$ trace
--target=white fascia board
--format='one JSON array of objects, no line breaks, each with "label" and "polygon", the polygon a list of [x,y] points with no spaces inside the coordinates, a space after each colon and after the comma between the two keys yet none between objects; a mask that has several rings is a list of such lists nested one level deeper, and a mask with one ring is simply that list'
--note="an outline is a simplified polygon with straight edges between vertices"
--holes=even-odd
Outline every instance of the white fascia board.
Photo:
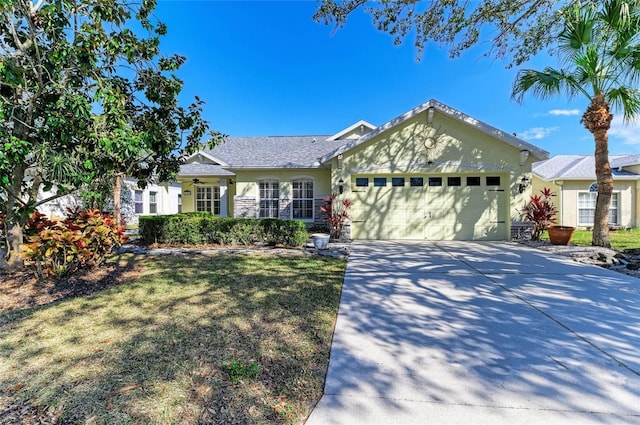
[{"label": "white fascia board", "polygon": [[456,110],[434,99],[432,99],[424,103],[378,127],[371,132],[353,141],[342,146],[321,158],[321,162],[327,162],[339,155],[367,141],[376,136],[389,130],[414,117],[431,107],[437,111],[457,120],[467,124],[488,135],[498,139],[512,146],[521,150],[527,150],[540,159],[548,159],[549,153],[516,137]]},{"label": "white fascia board", "polygon": [[372,131],[376,129],[376,126],[366,121],[362,120],[360,120],[347,128],[332,136],[326,139],[328,141],[334,141],[339,139],[346,134],[356,129],[362,125],[368,128]]},{"label": "white fascia board", "polygon": [[206,158],[223,167],[227,167],[230,165],[223,161],[209,154],[204,151],[199,151],[187,157],[186,160],[187,163],[195,157],[200,156],[206,157]]}]

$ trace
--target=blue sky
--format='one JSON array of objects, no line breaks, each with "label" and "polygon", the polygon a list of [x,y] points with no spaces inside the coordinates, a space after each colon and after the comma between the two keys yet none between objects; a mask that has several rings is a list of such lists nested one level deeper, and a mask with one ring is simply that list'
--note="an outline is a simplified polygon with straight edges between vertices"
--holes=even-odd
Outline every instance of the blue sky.
[{"label": "blue sky", "polygon": [[[503,62],[481,57],[488,47],[480,46],[464,53],[461,58],[449,59],[446,51],[434,45],[428,45],[421,61],[416,60],[417,53],[410,38],[400,46],[394,46],[390,36],[377,30],[368,15],[360,13],[351,16],[346,26],[338,30],[312,21],[316,1],[209,1],[159,0],[156,16],[169,27],[169,34],[162,40],[161,49],[164,54],[178,53],[188,58],[178,75],[186,82],[182,98],[186,103],[196,95],[205,101],[204,114],[213,128],[231,136],[334,134],[362,119],[376,125],[380,125],[432,98],[484,122],[521,138],[553,154],[593,154],[593,138],[579,122],[587,103],[586,99],[578,98],[571,101],[562,98],[542,101],[528,95],[522,105],[510,99],[511,89],[517,69],[506,70]],[[640,133],[638,125],[624,126],[617,116],[610,132],[610,154],[640,153]],[[557,66],[546,58],[537,58],[524,66],[539,69],[546,65]]]}]

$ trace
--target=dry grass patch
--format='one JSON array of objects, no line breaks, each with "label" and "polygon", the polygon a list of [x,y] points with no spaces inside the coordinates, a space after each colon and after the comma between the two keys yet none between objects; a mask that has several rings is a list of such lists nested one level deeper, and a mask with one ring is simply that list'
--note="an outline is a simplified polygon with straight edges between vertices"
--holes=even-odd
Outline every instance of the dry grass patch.
[{"label": "dry grass patch", "polygon": [[53,410],[67,423],[124,424],[202,424],[302,423],[321,395],[346,262],[321,258],[236,255],[205,257],[135,257],[128,255],[118,258],[123,265],[135,262],[139,273],[130,282],[90,295],[64,300],[45,306],[0,312],[0,389],[6,398],[25,401]]}]

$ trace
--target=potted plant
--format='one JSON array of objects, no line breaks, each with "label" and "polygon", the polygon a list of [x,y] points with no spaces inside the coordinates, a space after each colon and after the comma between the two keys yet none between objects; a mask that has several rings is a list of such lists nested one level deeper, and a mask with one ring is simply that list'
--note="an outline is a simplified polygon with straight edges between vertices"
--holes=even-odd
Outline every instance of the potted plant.
[{"label": "potted plant", "polygon": [[529,202],[525,205],[522,211],[525,220],[533,223],[532,240],[539,240],[545,230],[547,230],[551,244],[558,245],[568,245],[575,229],[574,227],[554,225],[558,211],[557,207],[551,202],[551,198],[556,195],[550,189],[545,187],[540,191],[541,195],[532,195]]}]

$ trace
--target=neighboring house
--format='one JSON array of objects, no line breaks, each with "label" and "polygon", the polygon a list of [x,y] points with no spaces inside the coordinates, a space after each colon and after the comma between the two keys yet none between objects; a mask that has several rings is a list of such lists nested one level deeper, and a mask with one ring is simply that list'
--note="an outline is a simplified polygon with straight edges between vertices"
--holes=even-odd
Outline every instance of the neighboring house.
[{"label": "neighboring house", "polygon": [[[149,183],[145,189],[138,188],[137,181],[131,178],[124,178],[121,199],[121,212],[125,223],[137,223],[139,215],[152,215],[173,214],[181,212],[181,188],[178,182],[166,183]],[[66,217],[67,207],[73,208],[82,206],[82,202],[76,192],[53,200],[38,206],[38,211],[51,217]],[[40,193],[39,199],[44,199],[56,192]]]},{"label": "neighboring house", "polygon": [[531,193],[531,163],[548,158],[547,152],[434,100],[430,100],[378,127],[365,121],[360,121],[335,135],[268,137],[230,137],[212,150],[204,150],[191,156],[181,169],[177,179],[182,185],[183,211],[209,211],[222,216],[245,217],[273,217],[302,220],[311,225],[325,223],[320,209],[324,197],[333,193],[354,203],[351,209],[351,236],[357,239],[503,240],[509,238],[511,222],[521,220],[520,209]]},{"label": "neighboring house", "polygon": [[[557,196],[556,203],[560,211],[557,223],[567,226],[582,227],[587,228],[592,227],[597,195],[594,155],[558,155],[544,161],[534,163],[532,169],[534,177],[533,192],[538,193],[543,187],[550,187]],[[611,227],[640,227],[640,219],[638,212],[640,208],[640,155],[609,155],[614,182],[614,189],[611,203],[609,221]]]},{"label": "neighboring house", "polygon": [[138,188],[136,179],[125,178],[123,189],[129,191],[129,195],[122,198],[129,199],[127,203],[123,203],[122,212],[127,223],[137,223],[139,215],[161,215],[174,214],[182,212],[181,204],[182,198],[180,183],[176,182],[166,183],[149,183],[145,189]]}]

